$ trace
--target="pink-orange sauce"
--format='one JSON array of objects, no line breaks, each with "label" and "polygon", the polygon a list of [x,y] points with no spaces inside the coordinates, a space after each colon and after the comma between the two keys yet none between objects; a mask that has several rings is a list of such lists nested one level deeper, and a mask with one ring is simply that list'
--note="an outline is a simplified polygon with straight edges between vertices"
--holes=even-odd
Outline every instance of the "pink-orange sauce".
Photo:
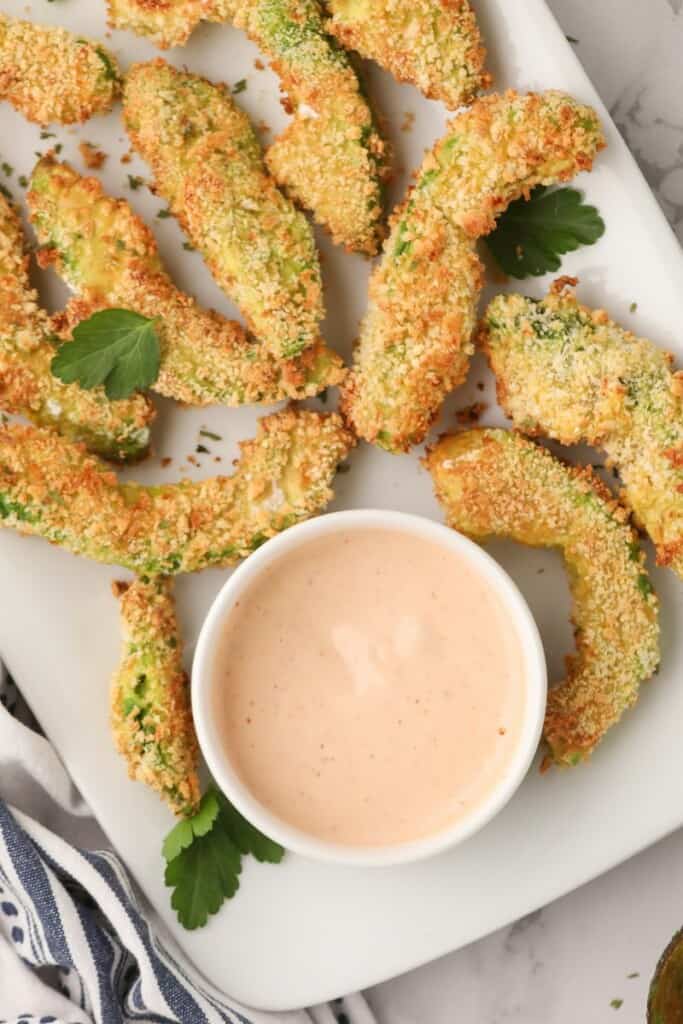
[{"label": "pink-orange sauce", "polygon": [[214,709],[224,746],[239,776],[257,800],[285,822],[315,837],[345,845],[394,844],[429,836],[451,825],[483,801],[505,774],[520,739],[526,699],[523,652],[520,637],[495,589],[461,556],[415,535],[394,529],[358,528],[320,537],[281,556],[247,588],[227,618],[215,662]]}]

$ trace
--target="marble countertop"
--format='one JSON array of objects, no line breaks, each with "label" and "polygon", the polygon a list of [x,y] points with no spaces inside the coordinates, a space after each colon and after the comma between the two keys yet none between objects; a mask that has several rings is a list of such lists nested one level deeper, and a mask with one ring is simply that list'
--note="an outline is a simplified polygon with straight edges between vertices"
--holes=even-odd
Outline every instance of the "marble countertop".
[{"label": "marble countertop", "polygon": [[[659,955],[675,931],[683,925],[683,834],[682,830],[596,881],[505,929],[447,957],[371,990],[367,995],[380,1024],[573,1024],[586,1023],[644,1024],[647,987]],[[578,55],[620,128],[683,245],[683,0],[548,0],[566,34],[574,39]],[[548,856],[572,856],[569,850],[548,850]]]}]

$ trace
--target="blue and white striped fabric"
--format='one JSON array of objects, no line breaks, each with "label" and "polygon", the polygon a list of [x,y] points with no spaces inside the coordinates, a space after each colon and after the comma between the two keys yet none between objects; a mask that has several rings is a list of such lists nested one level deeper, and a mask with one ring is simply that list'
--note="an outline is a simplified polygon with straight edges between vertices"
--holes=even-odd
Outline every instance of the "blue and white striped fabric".
[{"label": "blue and white striped fabric", "polygon": [[118,858],[111,852],[79,849],[9,803],[12,799],[33,810],[56,803],[50,818],[63,820],[67,830],[87,813],[47,740],[9,713],[17,702],[0,666],[0,1024],[167,1024],[313,1024],[372,1024],[373,1019],[362,997],[351,997],[333,1008],[328,1006],[275,1017],[245,1009],[214,991],[184,959],[169,937],[160,938],[162,927],[158,922],[153,927]]}]

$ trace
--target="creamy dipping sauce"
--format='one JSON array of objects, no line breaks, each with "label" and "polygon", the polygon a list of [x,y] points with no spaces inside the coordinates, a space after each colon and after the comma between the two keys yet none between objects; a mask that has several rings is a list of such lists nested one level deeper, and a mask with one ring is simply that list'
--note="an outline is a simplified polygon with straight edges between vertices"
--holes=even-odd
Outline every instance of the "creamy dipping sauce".
[{"label": "creamy dipping sauce", "polygon": [[451,826],[485,800],[507,772],[520,740],[526,705],[525,661],[518,631],[498,594],[465,557],[409,532],[363,527],[319,537],[278,557],[242,594],[226,619],[214,666],[213,710],[222,745],[241,780],[261,804],[288,824],[324,841],[350,845],[390,845],[426,837]]}]

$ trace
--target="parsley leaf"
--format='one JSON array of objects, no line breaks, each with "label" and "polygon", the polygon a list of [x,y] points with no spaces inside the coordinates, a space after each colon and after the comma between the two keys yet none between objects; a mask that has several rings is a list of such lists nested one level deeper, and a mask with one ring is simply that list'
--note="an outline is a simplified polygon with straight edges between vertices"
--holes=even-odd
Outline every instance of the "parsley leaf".
[{"label": "parsley leaf", "polygon": [[221,807],[221,818],[225,823],[233,842],[243,854],[251,854],[258,862],[279,863],[283,859],[284,851],[280,845],[264,835],[242,816],[222,794],[218,792],[218,797]]},{"label": "parsley leaf", "polygon": [[263,835],[240,815],[213,784],[204,795],[196,815],[177,824],[164,841],[162,851],[167,863],[165,873],[165,884],[172,889],[171,905],[176,910],[180,923],[189,930],[205,926],[210,915],[217,913],[224,901],[234,896],[238,889],[243,855],[250,853],[261,862],[278,863],[285,856],[283,848]]},{"label": "parsley leaf", "polygon": [[581,193],[574,189],[564,188],[548,191],[544,185],[533,190],[528,201],[522,198],[513,202],[499,218],[495,230],[485,239],[489,250],[501,269],[507,274],[516,278],[542,275],[550,271],[557,271],[561,263],[561,255],[585,245],[593,244],[604,234],[605,225],[597,209],[584,203]]},{"label": "parsley leaf", "polygon": [[51,364],[53,374],[66,383],[78,382],[83,389],[90,389],[103,384],[107,397],[113,400],[127,398],[137,389],[145,389],[157,380],[160,364],[160,348],[154,321],[128,310],[111,309],[98,312],[77,325],[73,332],[73,340],[61,345]]},{"label": "parsley leaf", "polygon": [[170,861],[174,859],[186,848],[191,845],[195,837],[201,837],[210,831],[219,812],[219,805],[215,792],[209,789],[202,798],[199,809],[193,817],[180,821],[171,831],[165,839],[162,849],[162,853],[166,861]]}]

